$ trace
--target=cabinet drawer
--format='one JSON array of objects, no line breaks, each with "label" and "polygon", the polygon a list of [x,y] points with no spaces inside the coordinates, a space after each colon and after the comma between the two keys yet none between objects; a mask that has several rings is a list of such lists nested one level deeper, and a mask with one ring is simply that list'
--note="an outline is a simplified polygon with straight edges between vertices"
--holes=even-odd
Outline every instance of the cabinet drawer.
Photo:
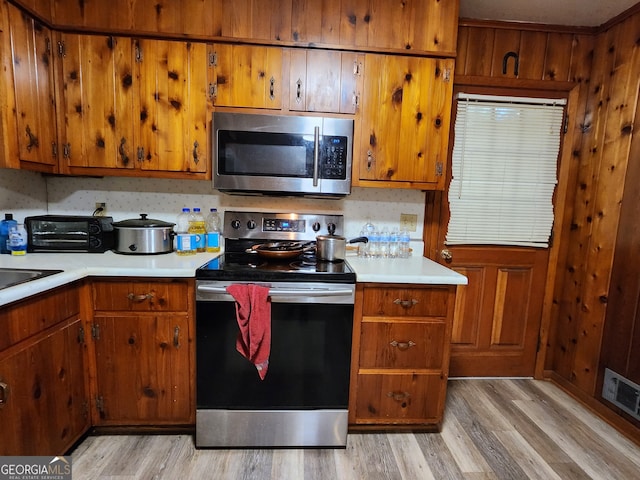
[{"label": "cabinet drawer", "polygon": [[188,307],[188,301],[189,289],[186,281],[95,281],[92,285],[94,309],[101,311],[186,311]]},{"label": "cabinet drawer", "polygon": [[441,369],[445,342],[446,323],[440,322],[363,322],[361,331],[360,368],[400,368],[423,369]]},{"label": "cabinet drawer", "polygon": [[8,307],[3,307],[0,313],[0,331],[7,333],[0,336],[0,351],[66,319],[79,314],[80,304],[78,289],[75,285],[58,288],[35,297],[19,302]]},{"label": "cabinet drawer", "polygon": [[357,380],[356,418],[358,423],[401,423],[407,424],[438,423],[443,411],[444,393],[446,386],[446,378],[438,374],[359,374]]},{"label": "cabinet drawer", "polygon": [[447,313],[447,304],[449,297],[449,289],[445,287],[441,288],[433,287],[428,288],[412,287],[404,288],[366,287],[364,291],[363,316],[392,316],[409,317],[430,316],[445,317]]}]

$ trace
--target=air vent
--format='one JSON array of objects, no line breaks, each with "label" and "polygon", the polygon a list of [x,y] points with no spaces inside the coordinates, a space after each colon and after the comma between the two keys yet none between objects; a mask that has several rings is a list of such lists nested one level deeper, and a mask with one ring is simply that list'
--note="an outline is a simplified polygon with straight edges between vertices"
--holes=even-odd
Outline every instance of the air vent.
[{"label": "air vent", "polygon": [[602,397],[617,406],[621,409],[640,421],[640,386],[616,373],[606,367],[602,393]]}]

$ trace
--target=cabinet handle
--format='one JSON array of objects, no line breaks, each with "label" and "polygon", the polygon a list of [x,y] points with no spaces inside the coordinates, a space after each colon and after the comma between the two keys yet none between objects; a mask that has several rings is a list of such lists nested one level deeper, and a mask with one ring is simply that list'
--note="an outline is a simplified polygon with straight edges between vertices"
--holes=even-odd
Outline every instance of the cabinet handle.
[{"label": "cabinet handle", "polygon": [[402,300],[398,298],[399,299],[395,299],[393,303],[399,305],[400,305],[405,308],[409,308],[419,303],[419,301],[415,299],[407,300]]},{"label": "cabinet handle", "polygon": [[179,348],[180,346],[179,340],[180,328],[181,327],[177,326],[174,329],[174,336],[173,343],[175,348]]},{"label": "cabinet handle", "polygon": [[39,147],[39,142],[37,137],[32,133],[30,128],[28,124],[26,127],[26,134],[29,139],[29,141],[26,147],[27,151],[30,152],[33,147]]},{"label": "cabinet handle", "polygon": [[411,395],[407,392],[387,392],[387,397],[391,398],[395,401],[399,402],[403,402],[409,399]]},{"label": "cabinet handle", "polygon": [[373,151],[369,150],[367,152],[367,171],[371,171],[371,168],[374,160],[373,157],[372,152]]},{"label": "cabinet handle", "polygon": [[129,158],[126,153],[124,146],[126,144],[126,140],[125,137],[122,137],[120,143],[118,150],[121,158],[122,163],[126,166],[129,162]]},{"label": "cabinet handle", "polygon": [[131,301],[138,303],[140,303],[146,300],[150,300],[153,299],[154,295],[155,294],[151,293],[141,294],[137,295],[133,293],[129,293],[127,297]]},{"label": "cabinet handle", "polygon": [[390,346],[396,347],[401,351],[405,351],[409,349],[411,347],[416,346],[416,343],[410,340],[407,342],[399,342],[394,340],[390,342]]},{"label": "cabinet handle", "polygon": [[296,103],[301,103],[302,99],[302,84],[301,79],[298,79],[296,83]]},{"label": "cabinet handle", "polygon": [[270,99],[273,100],[274,100],[275,96],[275,79],[276,78],[272,77],[270,79]]},{"label": "cabinet handle", "polygon": [[193,160],[196,165],[199,163],[198,150],[199,145],[198,141],[195,141],[193,145],[193,149],[192,153],[193,157]]},{"label": "cabinet handle", "polygon": [[67,143],[63,145],[63,157],[66,159],[70,159],[71,157],[71,148],[70,143]]},{"label": "cabinet handle", "polygon": [[3,407],[7,402],[8,401],[9,389],[8,385],[4,382],[0,382],[0,407]]},{"label": "cabinet handle", "polygon": [[137,158],[139,162],[142,162],[144,159],[144,148],[142,147],[138,147],[137,152]]}]

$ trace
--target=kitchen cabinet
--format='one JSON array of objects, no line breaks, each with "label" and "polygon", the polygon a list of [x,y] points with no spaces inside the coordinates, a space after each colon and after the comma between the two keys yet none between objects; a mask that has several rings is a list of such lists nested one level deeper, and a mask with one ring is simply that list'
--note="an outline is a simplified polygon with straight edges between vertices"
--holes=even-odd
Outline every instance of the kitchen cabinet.
[{"label": "kitchen cabinet", "polygon": [[362,74],[364,55],[351,52],[342,52],[326,50],[290,50],[289,95],[289,110],[298,111],[355,114],[359,106],[362,87]]},{"label": "kitchen cabinet", "polygon": [[447,157],[453,85],[453,59],[441,59],[367,54],[365,60],[363,99],[359,123],[360,140],[354,144],[354,186],[426,189],[443,189],[445,184],[445,170]]},{"label": "kitchen cabinet", "polygon": [[349,422],[353,427],[417,427],[436,430],[442,421],[448,376],[449,354],[449,343],[453,318],[456,286],[448,286],[384,284],[357,284],[354,323],[354,348],[352,358]]},{"label": "kitchen cabinet", "polygon": [[65,128],[61,170],[71,174],[128,175],[161,176],[165,172],[199,174],[202,179],[208,170],[206,125],[207,119],[206,86],[206,46],[202,44],[153,40],[139,40],[123,37],[61,34],[59,43],[61,84],[60,100],[63,118],[59,121]]},{"label": "kitchen cabinet", "polygon": [[95,374],[94,423],[101,426],[130,425],[178,425],[193,424],[195,412],[193,341],[193,280],[145,280],[99,279],[92,282],[94,314],[92,329],[92,344],[95,354]]},{"label": "kitchen cabinet", "polygon": [[0,160],[0,165],[12,168],[20,168],[49,173],[57,173],[57,137],[53,62],[51,52],[51,31],[39,22],[12,5],[4,2],[0,4],[3,28],[2,56],[6,58],[3,80],[5,93],[0,101],[3,105],[3,140],[5,151],[4,159]]},{"label": "kitchen cabinet", "polygon": [[282,106],[283,64],[283,49],[274,47],[222,44],[214,44],[209,46],[209,65],[210,85],[209,90],[215,107],[239,107],[281,110]]},{"label": "kitchen cabinet", "polygon": [[79,286],[73,285],[63,287],[11,305],[0,312],[0,328],[4,333],[0,342],[0,422],[3,431],[0,440],[0,455],[27,455],[62,454],[70,448],[90,426],[88,411],[88,393],[85,362],[85,330],[80,315]]}]

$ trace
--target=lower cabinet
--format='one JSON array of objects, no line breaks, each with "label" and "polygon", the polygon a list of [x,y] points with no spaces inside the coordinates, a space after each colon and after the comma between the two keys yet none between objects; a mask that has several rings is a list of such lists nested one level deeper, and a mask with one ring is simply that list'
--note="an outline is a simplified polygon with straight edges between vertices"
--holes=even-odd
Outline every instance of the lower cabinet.
[{"label": "lower cabinet", "polygon": [[97,426],[152,425],[183,425],[195,423],[195,408],[193,346],[193,287],[188,280],[164,280],[152,281],[145,280],[97,280],[92,283],[94,313],[91,331],[95,363],[95,394],[92,400],[95,415],[94,422]]},{"label": "lower cabinet", "polygon": [[85,331],[80,317],[79,302],[79,288],[70,285],[3,308],[0,314],[0,328],[5,340],[12,340],[0,348],[0,455],[62,455],[88,430],[90,424],[85,356]]},{"label": "lower cabinet", "polygon": [[456,286],[378,284],[358,284],[356,294],[349,417],[350,427],[420,427],[434,430],[438,429],[443,416],[448,374],[450,339],[455,303]]}]

